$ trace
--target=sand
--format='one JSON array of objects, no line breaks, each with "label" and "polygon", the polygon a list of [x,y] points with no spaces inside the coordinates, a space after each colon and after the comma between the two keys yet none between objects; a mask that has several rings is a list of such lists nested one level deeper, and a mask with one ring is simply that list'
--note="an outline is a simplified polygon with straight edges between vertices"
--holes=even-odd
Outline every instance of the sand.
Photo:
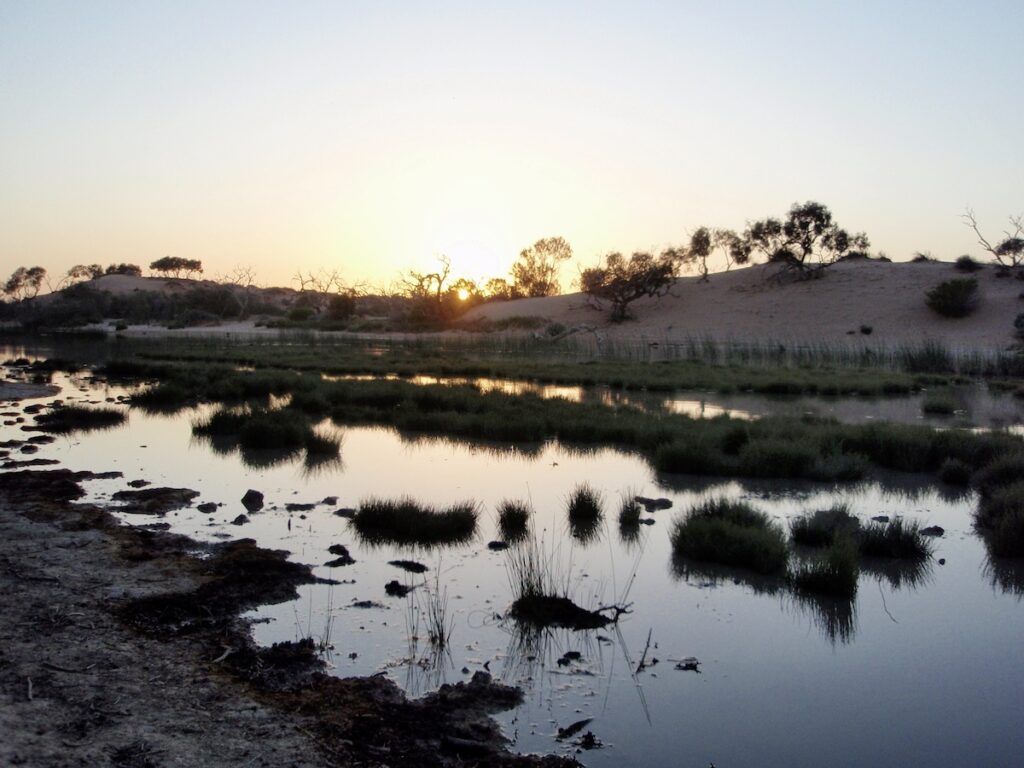
[{"label": "sand", "polygon": [[[943,262],[902,263],[856,260],[833,265],[820,280],[782,283],[770,280],[771,267],[755,266],[711,276],[707,283],[690,276],[678,280],[667,297],[639,300],[631,307],[635,318],[619,324],[609,324],[607,308],[599,309],[583,294],[488,304],[472,310],[465,319],[501,320],[516,316],[539,316],[570,326],[589,324],[611,338],[680,341],[690,338],[710,338],[720,342],[849,343],[892,346],[936,340],[955,350],[1003,351],[1015,343],[1013,321],[1024,310],[1024,281],[997,277],[994,267],[967,276]],[[942,318],[925,305],[925,291],[945,280],[970,276],[978,278],[981,301],[977,312],[963,319]],[[872,329],[869,336],[861,332],[862,326]]]}]

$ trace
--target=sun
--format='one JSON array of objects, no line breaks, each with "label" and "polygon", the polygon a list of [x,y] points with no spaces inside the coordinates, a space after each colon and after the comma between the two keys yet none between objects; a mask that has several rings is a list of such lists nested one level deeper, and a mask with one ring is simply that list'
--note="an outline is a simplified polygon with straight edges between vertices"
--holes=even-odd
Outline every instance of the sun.
[{"label": "sun", "polygon": [[469,291],[465,288],[460,288],[457,292],[458,299],[461,301],[466,301],[469,297]]}]

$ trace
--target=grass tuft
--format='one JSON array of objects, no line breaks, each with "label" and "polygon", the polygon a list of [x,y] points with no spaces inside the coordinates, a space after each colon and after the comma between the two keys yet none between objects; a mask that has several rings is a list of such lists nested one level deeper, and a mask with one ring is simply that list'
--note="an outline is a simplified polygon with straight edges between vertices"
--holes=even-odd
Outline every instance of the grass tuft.
[{"label": "grass tuft", "polygon": [[790,522],[790,532],[795,543],[813,547],[825,547],[834,543],[839,536],[856,533],[860,525],[858,519],[850,514],[848,504],[837,504],[831,508],[801,515]]},{"label": "grass tuft", "polygon": [[691,509],[684,518],[676,520],[671,536],[673,550],[676,555],[697,560],[747,568],[762,574],[778,573],[784,570],[788,561],[787,542],[782,528],[765,514],[742,502],[717,499]]},{"label": "grass tuft", "polygon": [[497,508],[498,516],[498,526],[502,539],[508,542],[514,543],[521,541],[527,536],[529,521],[532,515],[532,509],[526,502],[510,500],[503,500]]},{"label": "grass tuft", "polygon": [[901,517],[895,517],[889,523],[871,522],[861,527],[858,539],[861,554],[868,557],[924,560],[931,556],[932,546],[928,538],[921,534],[919,522],[913,521],[908,522]]},{"label": "grass tuft", "polygon": [[408,497],[395,500],[369,499],[361,503],[351,521],[358,535],[367,543],[430,546],[463,543],[471,539],[475,533],[478,515],[477,505],[471,502],[461,503],[439,510],[419,503]]},{"label": "grass tuft", "polygon": [[799,591],[849,599],[856,595],[859,572],[857,548],[856,543],[850,538],[842,537],[832,543],[821,557],[803,562],[794,569],[791,578],[794,588]]},{"label": "grass tuft", "polygon": [[97,408],[77,406],[64,406],[41,414],[36,417],[36,424],[42,431],[60,434],[73,432],[106,429],[123,424],[127,418],[125,412],[111,408]]}]

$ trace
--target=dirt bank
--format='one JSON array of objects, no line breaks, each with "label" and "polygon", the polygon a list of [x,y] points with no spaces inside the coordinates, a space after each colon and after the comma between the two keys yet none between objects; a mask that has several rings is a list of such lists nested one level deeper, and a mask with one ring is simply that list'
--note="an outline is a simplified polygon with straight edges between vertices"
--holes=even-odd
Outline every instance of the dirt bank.
[{"label": "dirt bank", "polygon": [[75,502],[89,473],[52,470],[0,473],[0,733],[0,764],[38,766],[261,766],[380,765],[403,766],[492,765],[567,765],[564,759],[521,757],[507,753],[498,727],[486,714],[513,706],[521,694],[482,675],[413,702],[385,677],[338,679],[325,674],[315,650],[303,643],[258,649],[237,614],[257,604],[291,599],[297,584],[315,580],[308,568],[246,541],[206,546],[177,535],[122,526],[103,509]]}]

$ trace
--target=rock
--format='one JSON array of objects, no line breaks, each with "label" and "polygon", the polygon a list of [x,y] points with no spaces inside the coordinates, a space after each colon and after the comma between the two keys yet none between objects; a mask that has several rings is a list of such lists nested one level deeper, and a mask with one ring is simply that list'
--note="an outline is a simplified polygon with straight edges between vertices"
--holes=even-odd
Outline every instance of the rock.
[{"label": "rock", "polygon": [[236,518],[231,521],[232,525],[240,526],[245,524],[249,522],[249,518],[244,514],[239,514]]},{"label": "rock", "polygon": [[320,504],[329,506],[333,506],[337,504],[338,498],[337,496],[328,496],[323,499]]},{"label": "rock", "polygon": [[242,505],[250,512],[258,511],[262,509],[264,504],[264,496],[262,493],[249,488],[241,500]]},{"label": "rock", "polygon": [[507,550],[509,546],[508,542],[503,541],[499,541],[495,540],[488,543],[488,549],[494,551],[500,551]]},{"label": "rock", "polygon": [[385,606],[381,603],[370,600],[356,600],[351,603],[351,607],[365,609],[384,608]]},{"label": "rock", "polygon": [[356,562],[351,556],[347,548],[344,545],[336,544],[329,547],[328,552],[338,557],[336,559],[325,563],[325,567],[339,567],[351,565]]},{"label": "rock", "polygon": [[385,591],[388,596],[397,597],[405,597],[414,587],[404,585],[396,580],[392,580],[385,585]]},{"label": "rock", "polygon": [[946,564],[946,560],[945,558],[941,558],[938,560],[938,564],[941,566],[945,565]]},{"label": "rock", "polygon": [[197,510],[205,514],[211,514],[216,511],[219,505],[215,503],[211,502],[208,502],[197,505]]},{"label": "rock", "polygon": [[408,572],[415,573],[423,573],[427,571],[428,567],[418,562],[409,560],[392,560],[388,564],[402,569]]},{"label": "rock", "polygon": [[128,482],[129,487],[137,489],[145,487],[151,485],[150,481],[139,479]]},{"label": "rock", "polygon": [[356,513],[356,510],[351,508],[340,508],[334,511],[335,515],[343,518],[350,519],[354,517]]},{"label": "rock", "polygon": [[640,523],[646,525],[652,525],[656,522],[654,518],[643,518],[639,520]]},{"label": "rock", "polygon": [[920,532],[922,535],[934,537],[939,537],[943,536],[945,532],[944,528],[940,526],[934,525],[936,526],[930,526],[923,529]]},{"label": "rock", "polygon": [[37,453],[39,449],[37,445],[32,444],[28,444],[21,447],[19,450],[22,454],[32,454]]},{"label": "rock", "polygon": [[890,520],[889,516],[885,515],[879,515],[871,518],[873,521],[881,523],[888,523]]},{"label": "rock", "polygon": [[115,492],[111,497],[113,501],[125,502],[125,506],[118,511],[134,514],[156,514],[161,515],[190,505],[195,498],[199,496],[199,492],[191,489],[159,487],[137,490],[124,490]]},{"label": "rock", "polygon": [[675,670],[686,671],[692,671],[700,673],[699,667],[700,663],[698,659],[694,657],[686,657],[678,662],[675,666]]},{"label": "rock", "polygon": [[286,511],[293,512],[300,512],[309,511],[315,508],[316,504],[306,503],[286,503],[285,506]]},{"label": "rock", "polygon": [[634,499],[642,505],[649,514],[655,511],[668,509],[672,507],[673,503],[670,499],[664,498],[659,498],[655,499],[639,496]]}]

